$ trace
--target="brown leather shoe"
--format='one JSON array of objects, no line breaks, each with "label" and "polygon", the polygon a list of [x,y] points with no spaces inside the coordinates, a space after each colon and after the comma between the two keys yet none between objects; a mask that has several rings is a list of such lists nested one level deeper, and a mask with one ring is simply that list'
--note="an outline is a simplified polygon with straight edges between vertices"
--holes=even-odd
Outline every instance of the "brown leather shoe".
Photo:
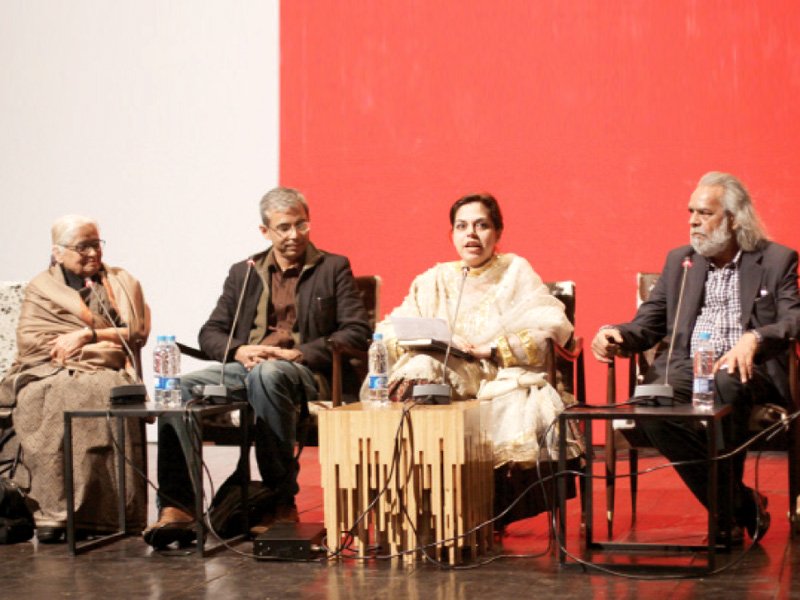
[{"label": "brown leather shoe", "polygon": [[182,546],[188,544],[196,538],[196,533],[194,529],[196,522],[193,516],[179,508],[169,506],[161,509],[158,521],[148,526],[143,532],[144,541],[156,549],[163,548],[174,542],[178,542]]},{"label": "brown leather shoe", "polygon": [[256,524],[250,527],[250,536],[256,537],[268,531],[273,524],[274,524],[276,520],[276,516],[275,512],[268,512],[262,516],[261,520]]},{"label": "brown leather shoe", "polygon": [[279,505],[274,512],[270,512],[264,515],[258,523],[250,528],[250,535],[256,537],[264,533],[270,529],[276,523],[295,523],[299,522],[299,515],[296,506]]}]

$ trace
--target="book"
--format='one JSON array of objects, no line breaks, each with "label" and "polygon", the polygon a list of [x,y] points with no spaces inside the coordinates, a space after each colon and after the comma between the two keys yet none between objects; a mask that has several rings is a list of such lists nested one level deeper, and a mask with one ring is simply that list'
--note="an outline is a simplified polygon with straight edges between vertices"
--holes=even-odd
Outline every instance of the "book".
[{"label": "book", "polygon": [[[404,348],[418,352],[445,353],[447,348],[448,343],[441,340],[427,338],[420,338],[411,340],[398,340],[398,345]],[[474,356],[454,346],[451,346],[450,355],[465,360],[473,360]]]},{"label": "book", "polygon": [[[399,346],[419,352],[432,352],[445,353],[450,337],[449,327],[444,319],[432,318],[404,317],[391,317],[391,321]],[[451,345],[450,355],[466,360],[474,359],[470,354]]]}]

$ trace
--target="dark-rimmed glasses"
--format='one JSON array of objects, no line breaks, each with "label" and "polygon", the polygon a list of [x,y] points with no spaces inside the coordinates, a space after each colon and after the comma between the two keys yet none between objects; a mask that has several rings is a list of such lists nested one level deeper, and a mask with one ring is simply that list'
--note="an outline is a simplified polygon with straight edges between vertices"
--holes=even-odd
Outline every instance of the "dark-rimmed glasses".
[{"label": "dark-rimmed glasses", "polygon": [[290,223],[282,223],[276,227],[270,227],[268,228],[281,238],[285,238],[294,229],[299,234],[304,235],[310,231],[310,221],[300,221],[294,224]]},{"label": "dark-rimmed glasses", "polygon": [[99,239],[95,240],[91,240],[74,245],[62,245],[62,247],[73,251],[81,255],[88,255],[90,250],[94,250],[96,252],[100,252],[105,244],[105,240]]}]

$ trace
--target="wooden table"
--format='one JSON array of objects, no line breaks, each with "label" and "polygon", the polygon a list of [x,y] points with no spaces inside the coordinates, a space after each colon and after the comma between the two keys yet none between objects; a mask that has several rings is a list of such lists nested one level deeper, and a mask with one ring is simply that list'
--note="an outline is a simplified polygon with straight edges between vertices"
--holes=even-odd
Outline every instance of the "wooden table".
[{"label": "wooden table", "polygon": [[[481,406],[477,400],[441,406],[416,406],[408,409],[398,402],[379,408],[357,403],[319,412],[320,456],[327,544],[333,549],[350,541],[346,533],[353,531],[352,548],[359,557],[370,556],[369,548],[377,546],[376,556],[401,556],[409,563],[423,556],[421,545],[431,557],[457,564],[468,555],[473,558],[491,548],[493,532],[491,525],[477,527],[492,518],[493,510],[493,476],[491,443],[481,423]],[[341,552],[343,558],[353,553]]]}]

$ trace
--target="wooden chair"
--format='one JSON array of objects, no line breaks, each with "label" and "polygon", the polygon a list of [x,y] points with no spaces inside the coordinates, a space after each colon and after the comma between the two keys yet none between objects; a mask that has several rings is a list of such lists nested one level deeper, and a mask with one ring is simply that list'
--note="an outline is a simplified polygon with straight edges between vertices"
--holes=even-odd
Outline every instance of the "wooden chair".
[{"label": "wooden chair", "polygon": [[[612,535],[615,505],[615,488],[617,468],[617,455],[620,450],[627,450],[631,492],[631,510],[632,524],[636,519],[636,510],[638,487],[638,465],[639,449],[651,447],[648,439],[640,430],[609,421],[606,431],[605,456],[606,460],[607,524],[609,539]],[[797,420],[792,420],[786,432],[776,436],[772,442],[759,443],[752,449],[765,450],[779,449],[788,452],[789,521],[792,538],[800,532],[800,519],[797,512],[800,489],[800,432]],[[628,386],[626,398],[617,398],[615,362],[609,364],[607,375],[607,403],[612,404],[632,397],[635,386],[640,382],[656,355],[667,348],[667,340],[664,340],[655,347],[628,357]],[[790,413],[800,409],[800,378],[798,374],[798,361],[800,357],[800,344],[793,339],[788,350],[789,380],[791,406],[787,407]],[[638,273],[637,278],[637,306],[647,300],[660,275],[659,273]],[[754,434],[763,428],[763,424],[757,423],[755,411],[750,425]],[[780,400],[765,398],[763,404],[774,402],[780,404]]]},{"label": "wooden chair", "polygon": [[[340,406],[344,401],[351,402],[357,400],[357,389],[354,395],[344,393],[342,380],[342,360],[349,360],[351,367],[359,376],[359,380],[363,381],[366,377],[368,369],[367,358],[367,352],[329,341],[333,356],[330,400],[333,407]],[[379,314],[380,300],[380,289],[382,282],[380,276],[374,275],[370,276],[360,276],[355,278],[357,288],[367,313],[370,327],[374,332]]]}]

